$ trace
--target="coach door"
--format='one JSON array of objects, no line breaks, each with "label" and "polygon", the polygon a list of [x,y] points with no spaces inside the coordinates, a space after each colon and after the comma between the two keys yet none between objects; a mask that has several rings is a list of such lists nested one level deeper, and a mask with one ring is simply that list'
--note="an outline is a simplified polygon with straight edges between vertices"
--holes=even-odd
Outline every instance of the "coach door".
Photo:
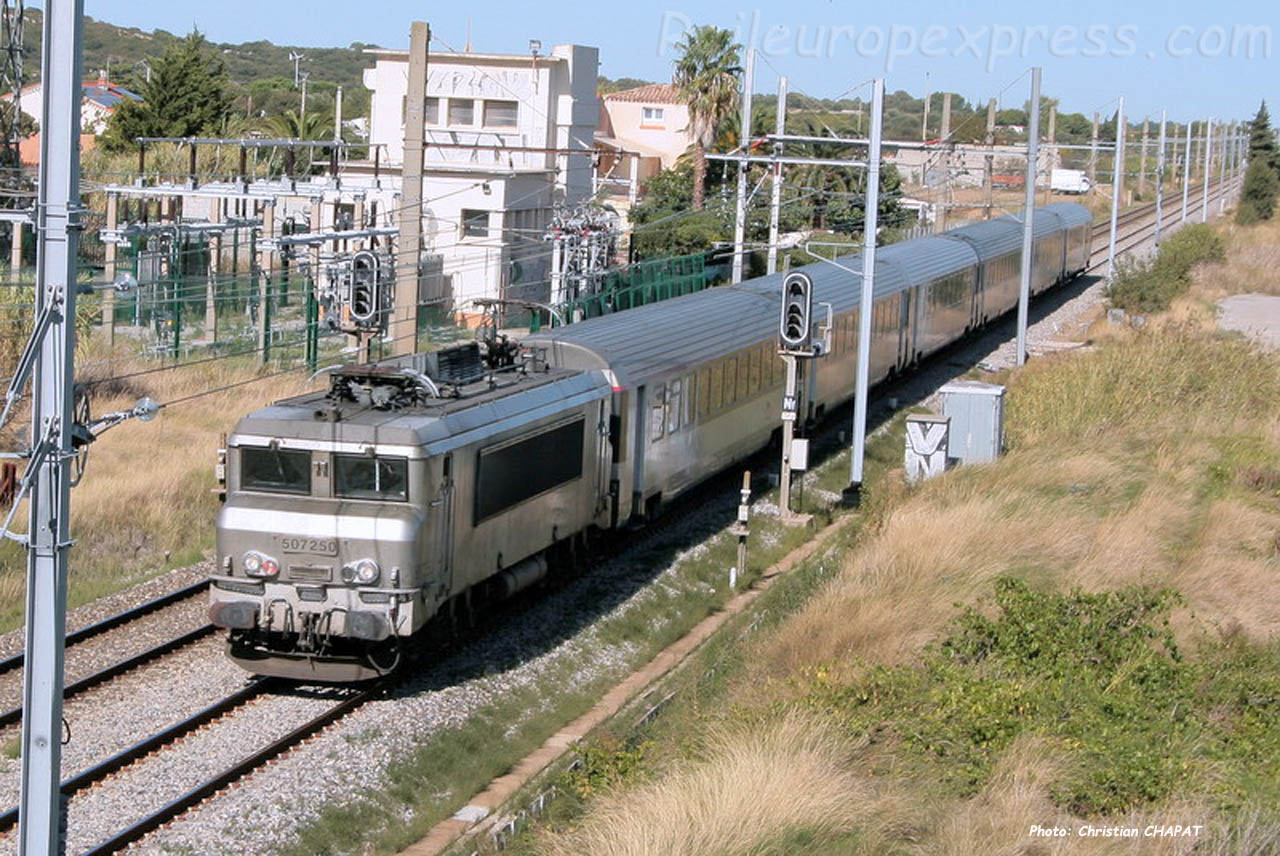
[{"label": "coach door", "polygon": [[898,344],[896,360],[896,367],[903,368],[910,364],[912,358],[914,331],[916,324],[915,312],[913,310],[914,302],[911,297],[915,289],[905,289],[900,294],[900,315],[898,327]]},{"label": "coach door", "polygon": [[455,514],[455,483],[453,473],[452,455],[448,454],[442,459],[440,484],[435,499],[430,503],[434,513],[432,523],[435,556],[439,571],[439,579],[449,593],[453,593]]},{"label": "coach door", "polygon": [[610,399],[603,399],[599,403],[596,444],[596,480],[595,489],[596,495],[595,512],[597,516],[608,508],[609,502],[612,465],[612,446],[609,441],[610,433]]},{"label": "coach door", "polygon": [[973,267],[974,275],[972,293],[973,295],[969,325],[969,329],[976,329],[983,324],[983,305],[985,297],[985,278],[986,264],[979,264]]}]

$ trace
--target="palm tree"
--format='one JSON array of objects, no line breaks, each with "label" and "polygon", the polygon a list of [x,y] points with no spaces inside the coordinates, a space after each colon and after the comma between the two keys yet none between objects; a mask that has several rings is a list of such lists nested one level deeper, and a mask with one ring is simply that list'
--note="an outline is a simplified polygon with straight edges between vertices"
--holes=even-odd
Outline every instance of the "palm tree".
[{"label": "palm tree", "polygon": [[694,140],[695,152],[692,205],[694,210],[702,210],[706,167],[706,149],[715,140],[719,126],[733,114],[738,96],[738,82],[742,70],[739,65],[739,45],[734,43],[732,31],[709,26],[698,26],[685,34],[684,40],[679,46],[682,54],[675,64],[673,82],[686,102],[689,112],[689,128]]},{"label": "palm tree", "polygon": [[304,140],[330,140],[333,135],[333,115],[313,111],[300,116],[295,110],[288,110],[281,114],[272,116],[261,123],[263,131],[280,138]]}]

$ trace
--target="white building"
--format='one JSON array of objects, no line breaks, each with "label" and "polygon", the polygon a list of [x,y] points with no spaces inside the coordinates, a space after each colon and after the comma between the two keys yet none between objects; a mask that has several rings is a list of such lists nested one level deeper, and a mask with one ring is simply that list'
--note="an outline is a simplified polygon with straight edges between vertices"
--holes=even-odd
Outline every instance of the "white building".
[{"label": "white building", "polygon": [[676,88],[669,84],[651,84],[639,87],[606,94],[600,100],[601,120],[596,138],[598,142],[619,149],[635,151],[641,155],[641,178],[658,170],[673,167],[676,161],[693,143],[689,125],[688,107]]},{"label": "white building", "polygon": [[[103,73],[97,80],[85,82],[83,86],[83,98],[81,106],[81,124],[83,133],[97,135],[103,133],[110,117],[124,100],[142,101],[141,96],[110,82]],[[18,92],[18,101],[21,110],[39,122],[41,117],[43,95],[41,82],[37,81],[21,88]],[[3,95],[3,100],[11,102],[14,96],[11,92]]]},{"label": "white building", "polygon": [[[444,257],[445,300],[463,315],[475,315],[468,302],[484,296],[545,302],[549,297],[549,245],[541,240],[555,205],[584,202],[592,193],[592,148],[597,116],[598,49],[575,45],[557,45],[548,56],[433,52],[428,61],[423,198],[424,251]],[[373,148],[370,160],[344,164],[343,190],[363,189],[388,215],[398,206],[403,152],[405,104],[408,85],[408,51],[372,49],[376,64],[365,71],[364,84],[372,90],[369,142]]]}]

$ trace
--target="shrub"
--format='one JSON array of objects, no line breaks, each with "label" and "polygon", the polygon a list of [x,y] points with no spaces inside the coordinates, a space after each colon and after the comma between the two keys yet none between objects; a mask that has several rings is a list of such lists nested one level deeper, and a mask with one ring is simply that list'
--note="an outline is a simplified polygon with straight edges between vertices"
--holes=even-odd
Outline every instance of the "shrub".
[{"label": "shrub", "polygon": [[[1056,745],[1064,769],[1050,788],[1050,797],[1062,808],[1082,816],[1115,815],[1167,798],[1185,783],[1190,771],[1219,764],[1240,782],[1274,775],[1280,708],[1280,681],[1276,679],[1277,649],[1226,646],[1208,651],[1207,661],[1189,662],[1181,656],[1169,627],[1170,610],[1183,601],[1175,591],[1138,586],[1107,592],[1039,593],[1017,578],[1002,578],[996,582],[994,617],[968,606],[952,623],[950,634],[916,666],[878,667],[853,684],[837,685],[820,678],[812,686],[807,701],[819,710],[840,716],[855,735],[878,742],[892,737],[932,764],[938,776],[962,795],[974,795],[986,785],[999,758],[1022,735],[1044,738]],[[1213,785],[1227,804],[1241,796],[1237,783]]]},{"label": "shrub", "polygon": [[1133,261],[1121,266],[1108,294],[1113,304],[1127,311],[1149,313],[1167,309],[1174,299],[1184,293],[1190,285],[1192,272],[1197,265],[1210,262],[1221,262],[1225,260],[1225,246],[1217,232],[1204,223],[1185,227],[1164,241],[1154,259]]}]

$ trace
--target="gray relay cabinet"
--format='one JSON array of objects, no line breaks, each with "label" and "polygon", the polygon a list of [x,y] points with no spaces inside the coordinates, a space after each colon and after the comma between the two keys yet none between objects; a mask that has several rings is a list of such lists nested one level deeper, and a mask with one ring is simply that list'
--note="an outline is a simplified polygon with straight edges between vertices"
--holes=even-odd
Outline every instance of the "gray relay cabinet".
[{"label": "gray relay cabinet", "polygon": [[950,418],[949,445],[949,458],[959,463],[976,463],[993,461],[1001,455],[1003,444],[1003,414],[1005,387],[976,381],[953,381],[940,388],[943,415]]}]

